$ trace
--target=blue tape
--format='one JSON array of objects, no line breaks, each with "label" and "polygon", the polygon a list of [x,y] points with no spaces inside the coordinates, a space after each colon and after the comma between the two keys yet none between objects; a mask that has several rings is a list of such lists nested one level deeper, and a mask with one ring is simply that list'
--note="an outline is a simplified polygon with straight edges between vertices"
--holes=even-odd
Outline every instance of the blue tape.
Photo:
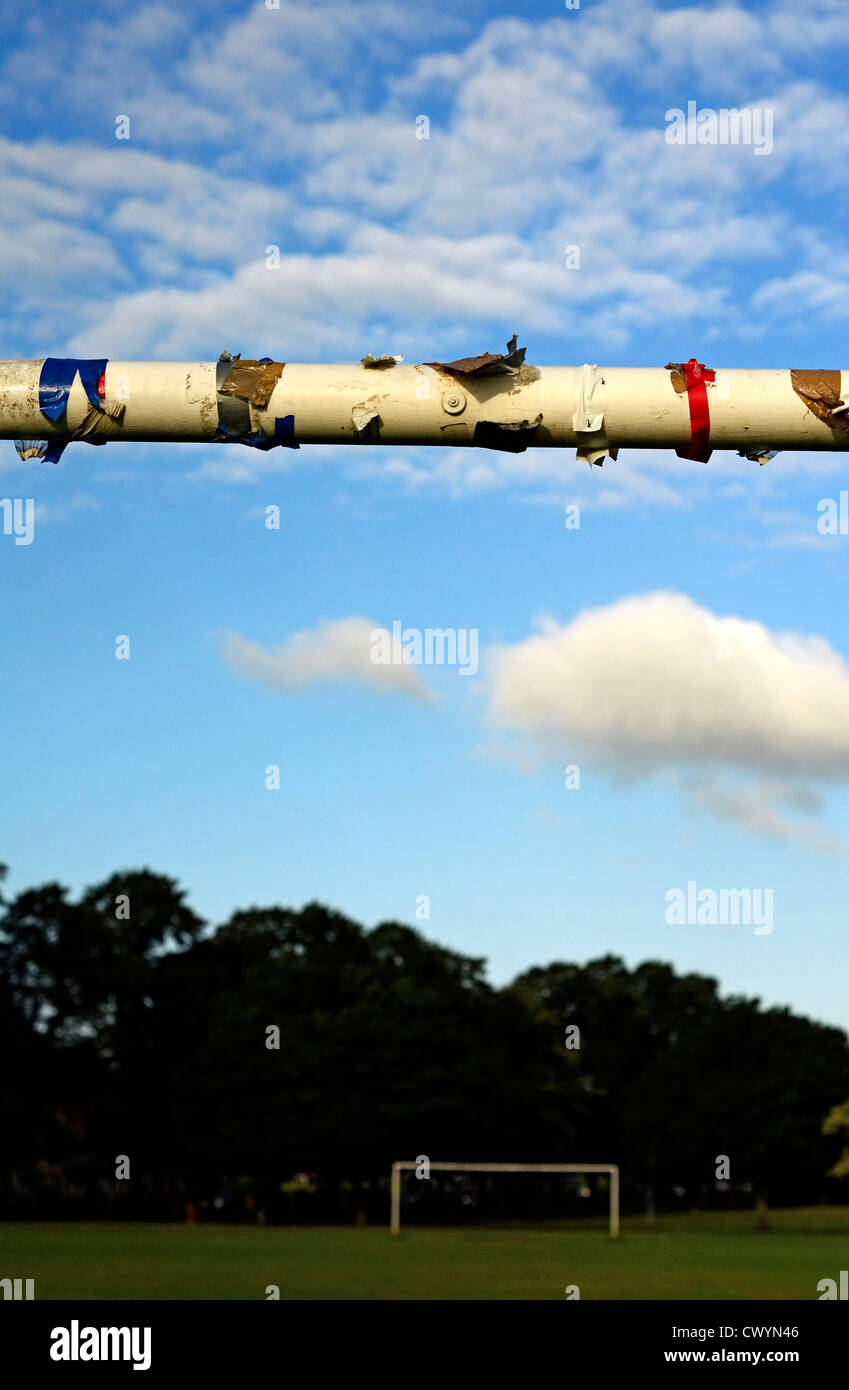
[{"label": "blue tape", "polygon": [[260,430],[247,435],[240,435],[230,431],[219,422],[213,437],[213,441],[238,443],[265,451],[278,446],[298,449],[301,445],[294,439],[294,415],[275,419],[275,430],[273,438],[268,438]]},{"label": "blue tape", "polygon": [[101,401],[97,391],[97,381],[106,369],[108,359],[66,359],[47,357],[42,365],[39,383],[39,407],[42,413],[55,422],[65,414],[72,385],[78,373],[89,402],[94,406],[99,406]]},{"label": "blue tape", "polygon": [[301,445],[295,440],[294,415],[288,415],[275,420],[275,442],[284,447],[299,449]]},{"label": "blue tape", "polygon": [[240,435],[227,429],[224,425],[219,422],[213,437],[213,441],[237,443],[264,450],[274,447],[274,440],[268,440],[262,432],[255,432],[248,435]]},{"label": "blue tape", "polygon": [[50,441],[46,450],[42,457],[44,461],[54,464],[58,463],[67,445],[68,441],[60,440],[62,441]]}]

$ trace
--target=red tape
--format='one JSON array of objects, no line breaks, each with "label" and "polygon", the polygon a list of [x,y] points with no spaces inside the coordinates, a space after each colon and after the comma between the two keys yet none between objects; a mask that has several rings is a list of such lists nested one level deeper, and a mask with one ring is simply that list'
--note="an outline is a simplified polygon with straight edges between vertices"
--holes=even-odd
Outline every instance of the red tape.
[{"label": "red tape", "polygon": [[683,364],[668,363],[666,368],[682,370],[685,376],[690,416],[691,434],[690,444],[684,448],[676,448],[675,452],[680,457],[705,462],[709,461],[712,451],[709,440],[710,432],[710,415],[706,387],[706,382],[715,382],[715,371],[697,362],[694,357]]}]

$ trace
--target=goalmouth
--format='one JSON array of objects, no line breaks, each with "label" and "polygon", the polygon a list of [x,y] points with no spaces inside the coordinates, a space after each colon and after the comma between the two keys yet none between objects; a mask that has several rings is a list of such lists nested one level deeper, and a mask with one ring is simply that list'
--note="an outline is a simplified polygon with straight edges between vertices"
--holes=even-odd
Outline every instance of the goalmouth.
[{"label": "goalmouth", "polygon": [[[612,1239],[619,1236],[619,1167],[612,1164],[549,1164],[434,1162],[428,1161],[428,1171],[548,1173],[605,1173],[610,1175],[609,1193],[610,1197],[609,1234]],[[393,1163],[391,1173],[391,1234],[399,1236],[401,1227],[401,1173],[405,1170],[417,1170],[421,1160],[400,1160]]]}]

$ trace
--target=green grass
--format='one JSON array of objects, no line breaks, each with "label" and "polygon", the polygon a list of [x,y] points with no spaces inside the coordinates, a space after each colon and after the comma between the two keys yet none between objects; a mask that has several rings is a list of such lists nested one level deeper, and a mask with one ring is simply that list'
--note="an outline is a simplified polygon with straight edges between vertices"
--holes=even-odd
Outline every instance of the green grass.
[{"label": "green grass", "polygon": [[37,1299],[263,1300],[267,1284],[279,1285],[281,1299],[564,1299],[566,1285],[579,1284],[582,1299],[816,1300],[818,1280],[835,1277],[849,1262],[849,1208],[812,1208],[769,1213],[770,1232],[757,1232],[754,1213],[731,1213],[660,1217],[652,1230],[639,1218],[625,1220],[619,1242],[611,1241],[602,1228],[548,1225],[540,1228],[408,1229],[394,1240],[385,1228],[273,1228],[127,1224],[26,1223],[0,1225],[0,1277],[34,1277]]}]

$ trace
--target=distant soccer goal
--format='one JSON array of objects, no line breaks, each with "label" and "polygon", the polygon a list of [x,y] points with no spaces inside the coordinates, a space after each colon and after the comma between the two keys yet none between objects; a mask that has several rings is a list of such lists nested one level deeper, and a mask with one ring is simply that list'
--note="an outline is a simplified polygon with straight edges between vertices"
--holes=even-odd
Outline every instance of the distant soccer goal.
[{"label": "distant soccer goal", "polygon": [[[426,1160],[428,1164],[428,1171],[451,1171],[471,1173],[579,1173],[603,1173],[609,1175],[609,1234],[613,1239],[619,1236],[619,1169],[617,1165],[607,1164],[545,1164],[439,1162]],[[391,1234],[399,1235],[401,1227],[401,1176],[403,1171],[416,1170],[421,1166],[422,1160],[400,1160],[393,1163],[391,1173]]]}]

